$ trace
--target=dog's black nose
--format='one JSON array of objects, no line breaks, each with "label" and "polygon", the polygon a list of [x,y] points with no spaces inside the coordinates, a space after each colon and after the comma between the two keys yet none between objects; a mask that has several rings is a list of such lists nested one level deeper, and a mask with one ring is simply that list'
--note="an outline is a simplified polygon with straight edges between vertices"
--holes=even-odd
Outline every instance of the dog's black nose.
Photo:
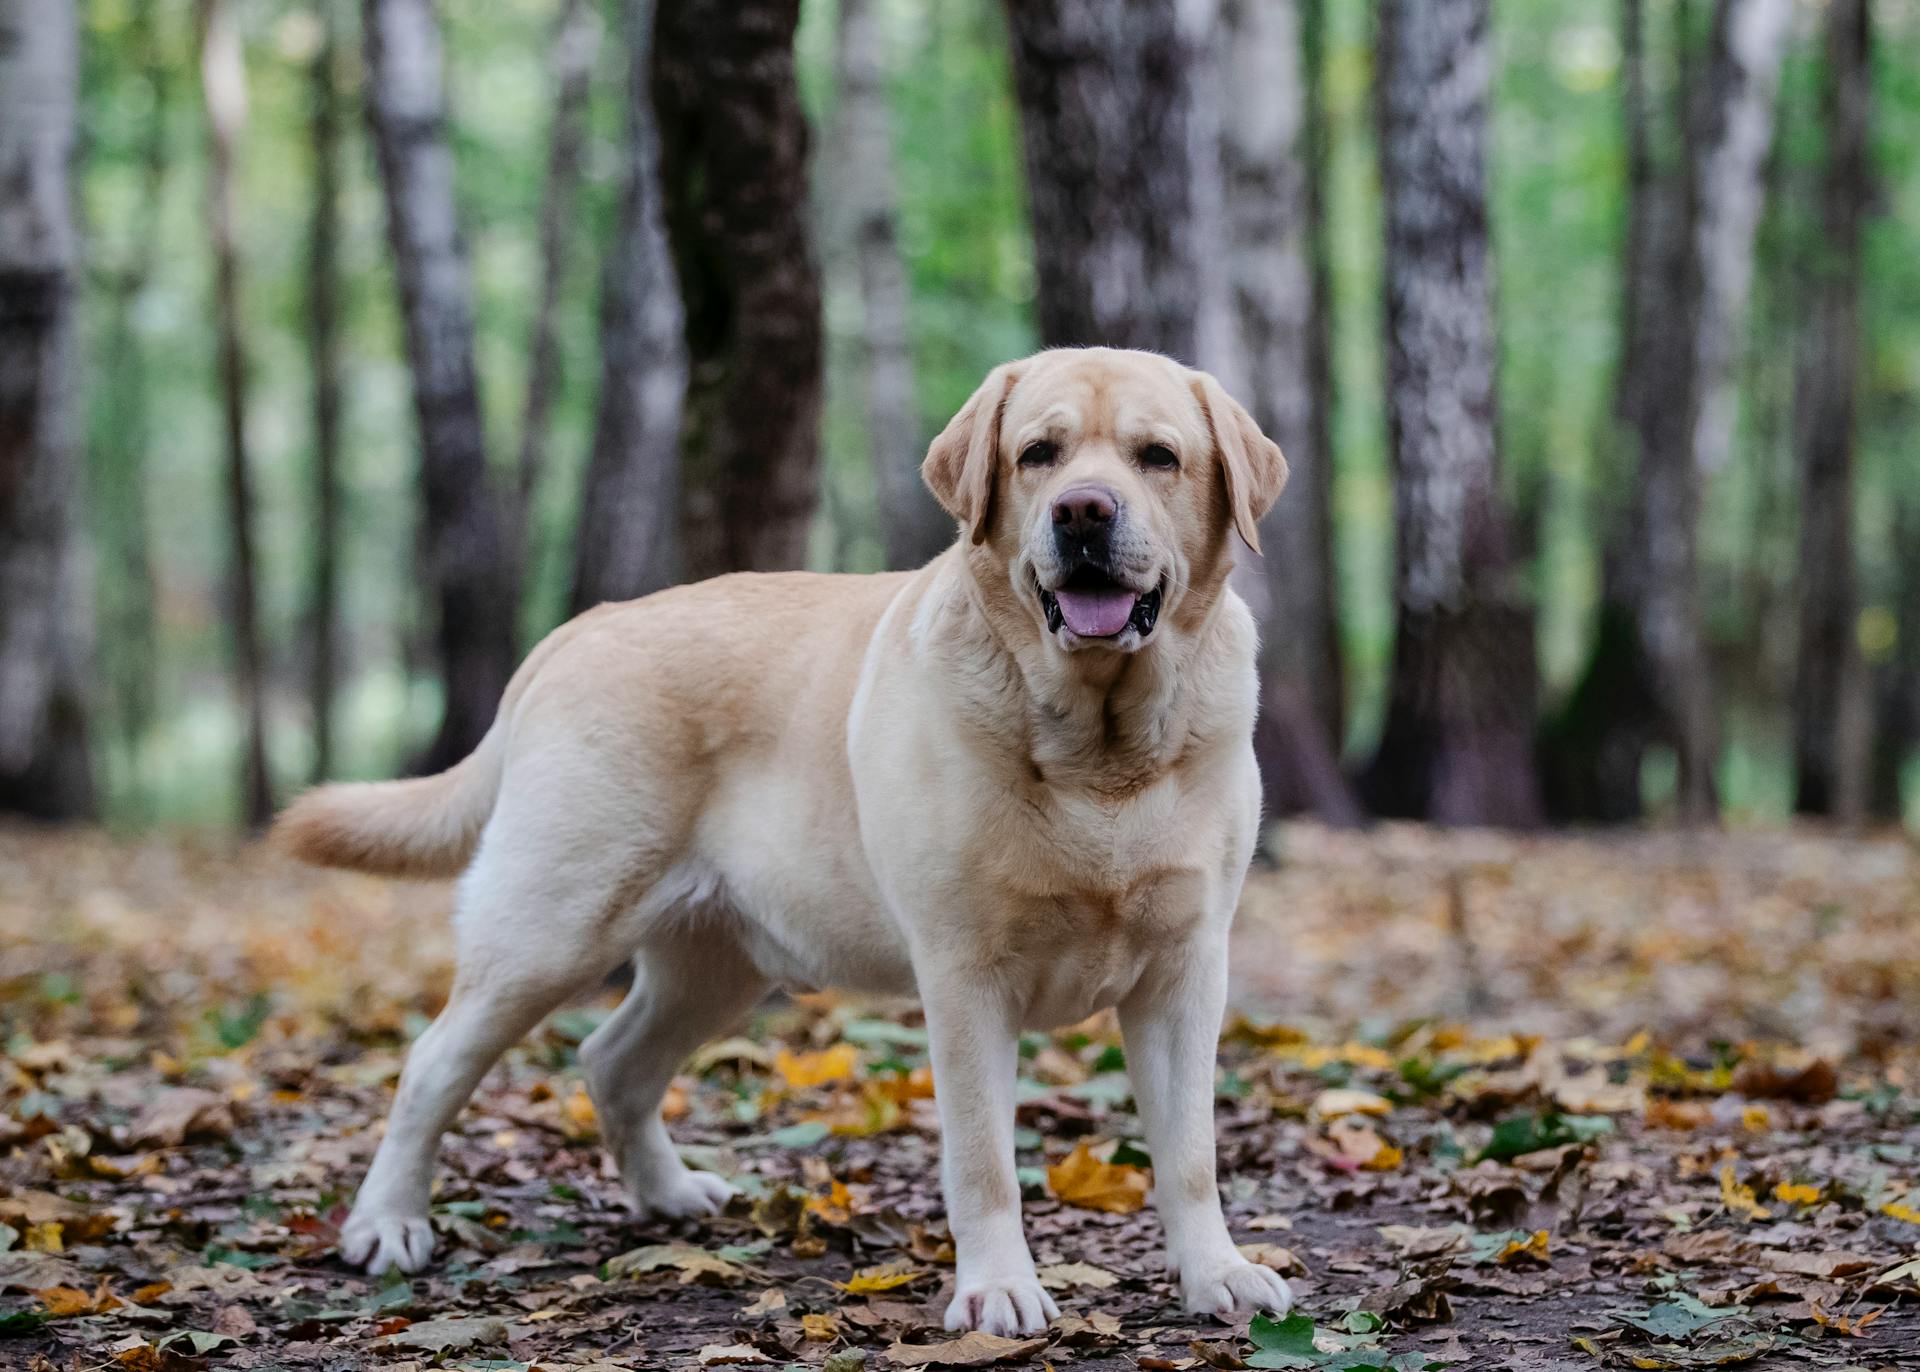
[{"label": "dog's black nose", "polygon": [[1058,534],[1066,534],[1082,538],[1097,532],[1104,533],[1117,514],[1117,499],[1112,491],[1100,486],[1084,485],[1071,488],[1057,496],[1052,507],[1052,520]]}]

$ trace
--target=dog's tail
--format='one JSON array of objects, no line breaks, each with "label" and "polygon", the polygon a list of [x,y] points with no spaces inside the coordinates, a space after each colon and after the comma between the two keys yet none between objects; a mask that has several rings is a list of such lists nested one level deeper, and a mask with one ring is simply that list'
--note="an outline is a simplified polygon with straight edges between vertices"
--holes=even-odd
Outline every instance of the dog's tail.
[{"label": "dog's tail", "polygon": [[496,800],[506,753],[504,718],[497,720],[475,751],[451,768],[433,776],[386,782],[328,784],[303,794],[274,822],[269,841],[303,862],[388,876],[439,877],[457,874],[472,856]]}]

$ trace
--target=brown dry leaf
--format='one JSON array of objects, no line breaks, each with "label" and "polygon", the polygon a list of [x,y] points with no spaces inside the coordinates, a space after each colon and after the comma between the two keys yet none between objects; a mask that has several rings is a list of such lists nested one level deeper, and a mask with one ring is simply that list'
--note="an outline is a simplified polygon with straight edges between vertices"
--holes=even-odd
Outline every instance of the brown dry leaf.
[{"label": "brown dry leaf", "polygon": [[1773,1270],[1826,1280],[1854,1275],[1874,1268],[1879,1265],[1874,1258],[1859,1254],[1840,1251],[1810,1252],[1791,1252],[1767,1251],[1764,1255],[1764,1263]]},{"label": "brown dry leaf", "polygon": [[744,1274],[739,1266],[716,1254],[689,1244],[676,1242],[646,1246],[615,1257],[606,1264],[609,1279],[641,1275],[665,1269],[677,1271],[682,1285],[700,1282],[710,1285],[726,1284],[739,1280]]},{"label": "brown dry leaf", "polygon": [[169,1088],[142,1111],[127,1130],[127,1142],[135,1147],[161,1148],[178,1146],[190,1140],[226,1138],[234,1131],[235,1121],[231,1103],[218,1093],[195,1087]]},{"label": "brown dry leaf", "polygon": [[779,1288],[769,1288],[764,1290],[748,1305],[742,1309],[741,1316],[747,1319],[759,1319],[785,1313],[788,1304],[785,1292]]},{"label": "brown dry leaf", "polygon": [[1352,1088],[1330,1088],[1320,1092],[1309,1109],[1310,1118],[1326,1121],[1350,1115],[1385,1116],[1393,1110],[1391,1102],[1374,1092]]},{"label": "brown dry leaf", "polygon": [[1771,1098],[1810,1104],[1822,1104],[1833,1099],[1838,1091],[1838,1073],[1833,1063],[1823,1058],[1817,1058],[1796,1070],[1790,1070],[1769,1062],[1751,1062],[1744,1064],[1734,1073],[1732,1086],[1735,1091],[1750,1098]]},{"label": "brown dry leaf", "polygon": [[1117,1274],[1089,1263],[1076,1261],[1046,1265],[1038,1269],[1037,1276],[1042,1286],[1050,1290],[1066,1290],[1079,1288],[1103,1290],[1119,1284],[1121,1278]]},{"label": "brown dry leaf", "polygon": [[1265,1266],[1284,1275],[1305,1275],[1308,1270],[1304,1264],[1291,1249],[1280,1245],[1263,1243],[1246,1243],[1237,1245],[1239,1253],[1251,1262]]},{"label": "brown dry leaf", "polygon": [[1024,1361],[1047,1347],[1047,1338],[1014,1339],[975,1331],[956,1339],[939,1343],[915,1345],[897,1341],[888,1347],[885,1354],[895,1365],[903,1367],[983,1367],[1003,1362]]},{"label": "brown dry leaf", "polygon": [[1145,1206],[1150,1188],[1150,1174],[1138,1165],[1106,1163],[1097,1158],[1086,1143],[1080,1143],[1068,1156],[1047,1168],[1048,1184],[1054,1195],[1064,1203],[1082,1208],[1117,1214],[1131,1214]]},{"label": "brown dry leaf", "polygon": [[1817,1301],[1810,1304],[1813,1319],[1820,1325],[1844,1336],[1853,1337],[1862,1337],[1867,1328],[1884,1314],[1886,1307],[1878,1307],[1859,1317],[1832,1315],[1825,1312]]},{"label": "brown dry leaf", "polygon": [[830,1341],[838,1337],[840,1332],[838,1322],[830,1315],[815,1313],[802,1315],[801,1322],[803,1336],[810,1341]]},{"label": "brown dry leaf", "polygon": [[31,1294],[40,1300],[48,1317],[59,1318],[103,1313],[122,1305],[121,1301],[110,1292],[107,1280],[103,1277],[97,1287],[91,1292],[70,1286],[57,1286],[32,1290]]},{"label": "brown dry leaf", "polygon": [[1712,1122],[1712,1110],[1702,1102],[1677,1100],[1664,1097],[1656,1097],[1647,1102],[1643,1115],[1644,1124],[1650,1128],[1687,1131],[1703,1128]]},{"label": "brown dry leaf", "polygon": [[1306,1147],[1339,1170],[1391,1171],[1399,1168],[1405,1160],[1401,1150],[1383,1139],[1366,1120],[1356,1116],[1342,1116],[1330,1122],[1324,1135],[1308,1138]]},{"label": "brown dry leaf", "polygon": [[1548,1230],[1541,1229],[1535,1231],[1526,1239],[1510,1241],[1497,1255],[1496,1260],[1499,1264],[1509,1266],[1523,1262],[1536,1263],[1543,1266],[1550,1265],[1550,1235]]},{"label": "brown dry leaf", "polygon": [[771,1360],[762,1352],[753,1346],[744,1344],[713,1344],[702,1347],[696,1355],[697,1363],[702,1367],[766,1363]]}]

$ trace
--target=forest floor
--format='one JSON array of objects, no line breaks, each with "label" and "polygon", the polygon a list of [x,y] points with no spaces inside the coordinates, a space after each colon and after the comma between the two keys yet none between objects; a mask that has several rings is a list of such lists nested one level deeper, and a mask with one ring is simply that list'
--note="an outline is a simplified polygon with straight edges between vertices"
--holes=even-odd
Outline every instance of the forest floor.
[{"label": "forest floor", "polygon": [[910,1009],[817,998],[768,1004],[742,1033],[689,1062],[668,1103],[676,1138],[746,1192],[722,1219],[665,1227],[624,1215],[574,1057],[614,993],[560,1014],[494,1072],[447,1143],[436,1197],[440,1260],[412,1279],[358,1275],[332,1251],[338,1223],[379,1133],[403,1052],[448,985],[447,889],[298,871],[253,848],[0,830],[0,1366],[8,1369],[774,1367],[1325,1368],[1920,1367],[1920,857],[1906,841],[1773,833],[1518,839],[1387,826],[1359,836],[1288,826],[1279,868],[1255,873],[1236,933],[1236,1016],[1223,1039],[1217,1117],[1224,1192],[1236,1236],[1293,1280],[1297,1314],[1228,1328],[1185,1319],[1163,1275],[1118,1036],[1105,1020],[1025,1044],[1018,1143],[1034,1252],[1065,1313],[1044,1340],[955,1340],[937,1327],[952,1256],[942,1223],[924,1037]]}]

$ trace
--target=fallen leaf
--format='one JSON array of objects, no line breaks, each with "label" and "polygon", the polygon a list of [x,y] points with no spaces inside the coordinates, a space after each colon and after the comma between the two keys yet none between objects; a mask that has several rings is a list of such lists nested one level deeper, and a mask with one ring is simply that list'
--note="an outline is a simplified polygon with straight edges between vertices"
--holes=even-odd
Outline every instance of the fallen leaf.
[{"label": "fallen leaf", "polygon": [[858,1052],[853,1044],[842,1042],[823,1050],[797,1054],[785,1049],[780,1050],[774,1061],[775,1071],[790,1089],[806,1089],[849,1079],[854,1075],[858,1064]]},{"label": "fallen leaf", "polygon": [[764,1363],[771,1361],[763,1352],[753,1346],[744,1344],[732,1344],[724,1345],[714,1344],[702,1347],[696,1355],[697,1364],[704,1367]]},{"label": "fallen leaf", "polygon": [[1036,1274],[1042,1286],[1050,1290],[1068,1290],[1078,1288],[1104,1290],[1118,1284],[1121,1279],[1117,1274],[1091,1264],[1078,1261],[1041,1266]]},{"label": "fallen leaf", "polygon": [[609,1279],[639,1275],[666,1269],[677,1271],[682,1285],[700,1282],[710,1285],[731,1283],[745,1275],[738,1265],[716,1254],[689,1244],[676,1242],[646,1246],[615,1257],[605,1265]]},{"label": "fallen leaf", "polygon": [[1134,1213],[1145,1205],[1150,1187],[1150,1174],[1144,1169],[1134,1165],[1103,1162],[1094,1155],[1087,1144],[1082,1142],[1064,1159],[1047,1168],[1048,1184],[1054,1195],[1064,1203],[1082,1208],[1118,1214]]},{"label": "fallen leaf", "polygon": [[448,1317],[417,1322],[380,1340],[384,1345],[436,1353],[461,1352],[504,1345],[508,1338],[508,1326],[503,1319],[492,1317]]},{"label": "fallen leaf", "polygon": [[840,1285],[849,1294],[875,1294],[903,1287],[928,1275],[928,1270],[905,1262],[895,1262],[857,1270],[848,1281]]},{"label": "fallen leaf", "polygon": [[982,1367],[1029,1358],[1047,1347],[1048,1340],[1044,1338],[1016,1339],[975,1331],[953,1340],[931,1344],[908,1344],[898,1340],[888,1347],[885,1354],[895,1365],[903,1367]]},{"label": "fallen leaf", "polygon": [[1736,1179],[1732,1162],[1722,1164],[1718,1174],[1722,1202],[1730,1212],[1741,1215],[1751,1220],[1763,1220],[1771,1217],[1771,1211],[1759,1204],[1751,1187],[1741,1183]]},{"label": "fallen leaf", "polygon": [[127,1129],[127,1141],[134,1146],[154,1148],[173,1147],[193,1139],[221,1139],[233,1134],[235,1121],[231,1103],[218,1093],[200,1088],[180,1087],[166,1090],[143,1110]]},{"label": "fallen leaf", "polygon": [[1323,1091],[1316,1097],[1309,1110],[1309,1116],[1324,1121],[1355,1114],[1371,1116],[1384,1116],[1390,1113],[1393,1105],[1386,1098],[1370,1091],[1351,1088],[1330,1088]]}]

